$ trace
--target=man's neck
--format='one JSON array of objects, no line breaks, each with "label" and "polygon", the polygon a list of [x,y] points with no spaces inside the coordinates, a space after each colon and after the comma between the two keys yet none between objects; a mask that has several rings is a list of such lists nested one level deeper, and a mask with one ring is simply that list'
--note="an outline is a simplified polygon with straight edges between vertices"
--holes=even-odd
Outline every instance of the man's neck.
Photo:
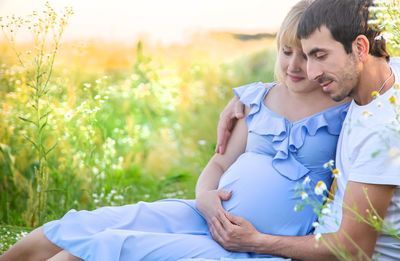
[{"label": "man's neck", "polygon": [[382,94],[389,90],[394,83],[394,75],[391,76],[391,70],[389,65],[384,58],[379,58],[369,55],[368,61],[362,64],[359,82],[357,86],[354,90],[352,97],[358,105],[365,105],[371,102],[373,98],[371,94],[375,91],[378,91],[383,86],[379,94]]}]

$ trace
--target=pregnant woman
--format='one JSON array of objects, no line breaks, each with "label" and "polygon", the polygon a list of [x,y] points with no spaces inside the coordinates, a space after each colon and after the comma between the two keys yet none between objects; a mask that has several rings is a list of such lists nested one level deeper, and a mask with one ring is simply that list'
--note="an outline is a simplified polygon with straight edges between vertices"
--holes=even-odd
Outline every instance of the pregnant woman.
[{"label": "pregnant woman", "polygon": [[[278,50],[277,77],[279,82],[269,84],[255,83],[235,89],[235,93],[247,107],[245,119],[239,121],[233,132],[224,154],[215,154],[201,174],[196,187],[196,200],[168,199],[151,203],[140,202],[136,204],[117,207],[105,207],[92,211],[69,211],[62,219],[49,222],[35,230],[16,244],[2,256],[0,260],[107,260],[174,260],[197,257],[218,259],[222,257],[239,258],[262,257],[255,252],[230,252],[221,247],[213,238],[213,222],[225,219],[224,215],[234,215],[246,218],[259,233],[286,235],[307,235],[312,229],[312,224],[317,218],[311,207],[295,212],[294,207],[299,199],[295,190],[297,184],[302,182],[307,178],[313,188],[320,179],[329,186],[331,179],[330,171],[322,167],[324,163],[333,158],[335,154],[337,140],[347,108],[347,103],[337,104],[323,93],[318,84],[307,79],[306,62],[299,42],[296,37],[297,24],[301,15],[309,5],[311,1],[303,0],[295,5],[285,19],[277,36]],[[314,195],[313,189],[307,194]]]}]

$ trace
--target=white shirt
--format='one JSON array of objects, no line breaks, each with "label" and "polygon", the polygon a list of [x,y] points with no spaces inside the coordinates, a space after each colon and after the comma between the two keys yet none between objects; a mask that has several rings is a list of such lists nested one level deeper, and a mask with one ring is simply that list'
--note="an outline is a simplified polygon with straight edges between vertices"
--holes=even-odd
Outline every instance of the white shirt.
[{"label": "white shirt", "polygon": [[[389,100],[393,96],[400,102],[400,91],[391,88],[368,104],[361,106],[352,101],[339,138],[336,157],[336,167],[339,171],[338,188],[331,206],[331,215],[322,217],[319,221],[321,225],[316,228],[315,233],[326,233],[335,232],[339,229],[342,216],[342,202],[348,180],[351,181],[372,184],[397,185],[384,220],[390,223],[400,237],[400,113],[400,103],[395,107]],[[379,260],[400,260],[400,241],[382,231],[378,237],[374,255]],[[400,58],[392,58],[390,64],[396,83],[400,84]],[[396,121],[396,113],[399,117]]]}]

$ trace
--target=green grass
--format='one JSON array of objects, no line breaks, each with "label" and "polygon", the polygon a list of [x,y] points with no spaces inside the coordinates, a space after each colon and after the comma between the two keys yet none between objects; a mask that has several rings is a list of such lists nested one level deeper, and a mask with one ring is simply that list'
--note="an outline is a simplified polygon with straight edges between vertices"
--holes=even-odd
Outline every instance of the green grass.
[{"label": "green grass", "polygon": [[4,252],[16,242],[29,233],[29,232],[33,230],[30,228],[14,226],[6,225],[0,225],[0,254],[4,253]]},{"label": "green grass", "polygon": [[[8,43],[0,43],[2,65],[0,65],[0,146],[0,222],[9,225],[27,227],[36,227],[48,221],[61,218],[69,209],[93,209],[107,205],[121,205],[144,201],[152,201],[168,197],[193,198],[197,177],[213,154],[216,140],[216,128],[220,112],[232,97],[232,87],[256,81],[272,81],[275,53],[272,40],[240,41],[228,34],[212,35],[181,47],[152,47],[141,42],[134,46],[127,47],[121,45],[109,46],[100,44],[86,47],[77,52],[76,47],[67,44],[61,49],[54,66],[48,89],[40,98],[41,107],[50,113],[42,118],[39,137],[37,126],[20,118],[35,120],[40,112],[32,105],[37,104],[37,94],[29,85],[29,70],[19,66]],[[46,150],[57,144],[54,149],[39,161],[38,148],[26,138],[39,141]],[[15,46],[25,50],[31,46]],[[31,54],[23,59],[32,59]],[[39,166],[43,173],[39,175]]]}]

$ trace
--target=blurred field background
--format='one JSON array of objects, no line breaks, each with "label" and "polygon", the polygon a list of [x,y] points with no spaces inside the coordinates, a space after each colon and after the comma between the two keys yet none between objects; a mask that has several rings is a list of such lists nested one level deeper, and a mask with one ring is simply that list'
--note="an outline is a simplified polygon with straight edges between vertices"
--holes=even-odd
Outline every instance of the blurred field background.
[{"label": "blurred field background", "polygon": [[[59,219],[70,209],[94,209],[101,206],[130,204],[140,201],[152,201],[168,197],[194,198],[194,187],[198,176],[214,152],[219,114],[233,95],[231,88],[256,81],[272,81],[276,53],[273,35],[223,32],[201,32],[194,34],[184,43],[159,44],[142,38],[133,43],[119,42],[106,42],[98,40],[71,41],[57,40],[57,36],[64,30],[62,16],[49,6],[44,13],[39,12],[27,22],[11,16],[3,19],[0,45],[0,253],[33,228],[53,219]],[[19,30],[32,34],[34,42],[18,41],[14,34]]]}]

